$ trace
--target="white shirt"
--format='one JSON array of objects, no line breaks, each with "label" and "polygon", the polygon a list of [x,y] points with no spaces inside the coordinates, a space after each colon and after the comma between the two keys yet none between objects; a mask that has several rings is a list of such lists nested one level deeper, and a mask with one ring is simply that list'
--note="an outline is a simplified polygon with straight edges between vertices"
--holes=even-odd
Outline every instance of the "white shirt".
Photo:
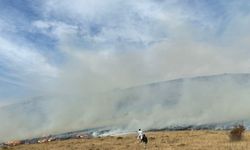
[{"label": "white shirt", "polygon": [[143,137],[143,132],[142,131],[138,131],[138,138],[142,139]]}]

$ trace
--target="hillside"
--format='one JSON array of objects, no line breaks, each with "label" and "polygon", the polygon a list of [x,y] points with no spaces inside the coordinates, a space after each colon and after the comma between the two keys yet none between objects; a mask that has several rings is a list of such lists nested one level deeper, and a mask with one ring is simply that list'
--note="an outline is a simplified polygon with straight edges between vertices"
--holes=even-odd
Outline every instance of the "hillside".
[{"label": "hillside", "polygon": [[[48,134],[56,134],[91,128],[104,128],[109,132],[113,130],[118,132],[123,131],[133,131],[142,128],[146,130],[171,129],[177,130],[194,128],[203,129],[227,129],[236,123],[243,120],[247,128],[249,128],[248,118],[250,113],[248,107],[250,92],[250,74],[224,74],[220,75],[205,76],[172,80],[138,86],[125,89],[115,90],[111,92],[89,98],[73,99],[69,96],[56,98],[56,96],[52,97],[40,97],[39,99],[11,105],[0,108],[0,118],[2,123],[0,127],[3,136],[1,140],[31,138]],[[88,105],[85,110],[83,105]]]},{"label": "hillside", "polygon": [[[171,132],[149,132],[145,134],[148,136],[149,142],[146,147],[146,149],[155,150],[161,149],[188,150],[196,150],[200,149],[205,150],[216,150],[218,149],[223,150],[227,150],[231,149],[236,150],[246,150],[250,148],[249,142],[250,140],[250,132],[245,133],[244,139],[242,141],[234,142],[230,141],[228,137],[228,132],[224,131],[175,131]],[[22,145],[10,148],[13,150],[32,150],[34,149],[39,150],[43,150],[47,149],[52,150],[66,150],[70,149],[79,150],[83,149],[90,150],[108,150],[112,149],[121,150],[125,150],[129,149],[138,150],[144,149],[144,145],[139,143],[136,138],[136,134],[129,134],[131,135],[113,137],[113,136],[85,139],[75,139],[63,141],[55,141],[47,143],[40,144]]]}]

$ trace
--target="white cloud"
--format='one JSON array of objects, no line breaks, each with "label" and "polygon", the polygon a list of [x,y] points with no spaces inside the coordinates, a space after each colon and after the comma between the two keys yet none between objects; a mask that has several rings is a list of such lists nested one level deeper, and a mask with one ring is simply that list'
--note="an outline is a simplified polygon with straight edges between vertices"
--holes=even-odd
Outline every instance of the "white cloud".
[{"label": "white cloud", "polygon": [[[20,86],[20,88],[24,88],[28,90],[32,90],[41,88],[41,84],[45,83],[52,78],[56,77],[58,72],[57,68],[51,65],[48,61],[46,57],[39,53],[36,49],[32,49],[31,47],[28,47],[29,44],[18,45],[5,39],[1,37],[0,38],[0,65],[5,68],[5,70],[1,70],[0,74],[5,76],[1,77],[1,81],[7,82],[5,83],[8,84],[12,84]],[[0,85],[3,87],[9,87],[6,85]],[[31,92],[30,95],[32,95]]]},{"label": "white cloud", "polygon": [[[115,45],[131,43],[136,43],[147,44],[161,40],[166,37],[164,26],[167,28],[166,24],[163,24],[159,18],[163,14],[158,9],[157,5],[149,1],[145,1],[142,3],[131,1],[114,1],[110,0],[106,1],[84,1],[78,0],[70,2],[66,1],[60,1],[60,3],[55,0],[51,0],[44,4],[44,9],[43,13],[46,18],[47,19],[43,21],[57,19],[64,22],[69,25],[77,26],[79,28],[77,30],[79,38],[84,42],[93,43],[97,45],[100,44],[110,45]],[[174,21],[174,17],[170,19],[173,24]],[[49,17],[54,16],[53,19]],[[170,14],[173,15],[174,11]],[[63,26],[62,24],[59,26]]]},{"label": "white cloud", "polygon": [[[101,1],[76,0],[71,2],[65,1],[50,0],[45,2],[43,6],[43,13],[46,19],[34,22],[34,26],[44,30],[52,29],[48,32],[59,39],[58,45],[59,49],[72,53],[77,50],[78,52],[74,55],[85,55],[89,58],[89,54],[82,51],[91,50],[93,46],[95,49],[104,53],[114,53],[111,57],[119,57],[115,51],[119,51],[125,49],[139,51],[141,52],[129,52],[129,56],[135,55],[133,61],[137,62],[141,61],[142,65],[136,67],[143,68],[143,65],[153,66],[154,70],[148,72],[156,72],[153,81],[183,76],[229,72],[247,72],[249,59],[238,59],[250,54],[239,54],[237,48],[242,49],[247,48],[247,44],[242,48],[242,41],[247,41],[248,33],[245,27],[241,33],[245,33],[244,37],[240,35],[235,39],[229,38],[229,34],[237,35],[239,29],[243,26],[247,27],[249,21],[240,21],[244,23],[233,25],[239,21],[249,17],[237,16],[227,10],[232,8],[236,12],[240,11],[231,3],[220,2],[217,9],[213,3],[194,2],[194,6],[186,2],[178,1],[170,1],[166,2],[158,1],[115,1],[111,0]],[[120,65],[128,65],[130,69],[137,65],[130,62],[129,57]],[[224,19],[232,17],[231,22],[225,24]],[[98,61],[99,52],[94,51],[92,55],[97,55],[95,60]],[[92,26],[98,28],[96,33],[92,33]],[[150,64],[145,64],[144,57],[150,60]],[[219,36],[217,34],[224,26],[225,28]],[[228,45],[223,45],[226,38]],[[85,60],[86,65],[92,66]],[[144,77],[143,73],[137,76]],[[219,7],[226,10],[221,11]],[[233,18],[239,18],[238,21]],[[222,12],[224,14],[216,14]],[[130,76],[134,76],[133,72]]]},{"label": "white cloud", "polygon": [[40,32],[57,39],[62,39],[66,36],[72,34],[76,34],[77,32],[77,26],[71,25],[63,22],[57,21],[50,21],[36,20],[38,21],[34,21],[32,25],[34,26],[38,33],[39,32]]}]

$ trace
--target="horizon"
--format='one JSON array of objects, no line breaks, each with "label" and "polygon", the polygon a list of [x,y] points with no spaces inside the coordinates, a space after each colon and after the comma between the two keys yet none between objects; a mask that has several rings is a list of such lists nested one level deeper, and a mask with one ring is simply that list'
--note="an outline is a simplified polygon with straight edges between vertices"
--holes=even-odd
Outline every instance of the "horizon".
[{"label": "horizon", "polygon": [[[152,82],[139,85],[135,85],[131,87],[129,87],[122,89],[118,89],[120,90],[126,90],[128,89],[141,87],[150,85],[155,84],[161,84],[163,82],[169,82],[179,80],[193,79],[203,77],[201,78],[206,77],[222,76],[229,75],[250,75],[250,73],[223,73],[221,74],[210,74],[202,76],[192,76],[176,78],[167,80]],[[21,103],[24,102],[26,102],[34,100],[37,98],[45,97],[45,95],[41,95],[39,96],[26,98],[21,101]],[[14,104],[20,104],[18,103],[9,103],[11,104],[6,103],[5,105],[0,106],[0,110],[3,106],[4,107]],[[117,89],[115,89],[111,91],[116,91]],[[110,90],[109,92],[111,92]]]}]

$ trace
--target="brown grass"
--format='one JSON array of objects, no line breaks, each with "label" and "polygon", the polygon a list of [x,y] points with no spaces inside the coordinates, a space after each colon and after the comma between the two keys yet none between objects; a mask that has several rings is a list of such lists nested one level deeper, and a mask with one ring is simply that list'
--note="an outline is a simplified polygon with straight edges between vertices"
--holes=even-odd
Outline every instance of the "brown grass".
[{"label": "brown grass", "polygon": [[[241,141],[233,142],[230,140],[229,131],[168,131],[164,132],[150,132],[146,133],[149,141],[145,149],[152,150],[245,150],[250,149],[250,132],[245,132],[244,137]],[[47,143],[39,144],[25,145],[21,145],[10,148],[10,149],[15,150],[113,150],[139,150],[144,149],[144,145],[138,142],[136,138],[136,134],[131,134],[131,135],[115,137],[110,136],[106,137],[89,139],[75,139],[63,141],[55,141]]]}]

